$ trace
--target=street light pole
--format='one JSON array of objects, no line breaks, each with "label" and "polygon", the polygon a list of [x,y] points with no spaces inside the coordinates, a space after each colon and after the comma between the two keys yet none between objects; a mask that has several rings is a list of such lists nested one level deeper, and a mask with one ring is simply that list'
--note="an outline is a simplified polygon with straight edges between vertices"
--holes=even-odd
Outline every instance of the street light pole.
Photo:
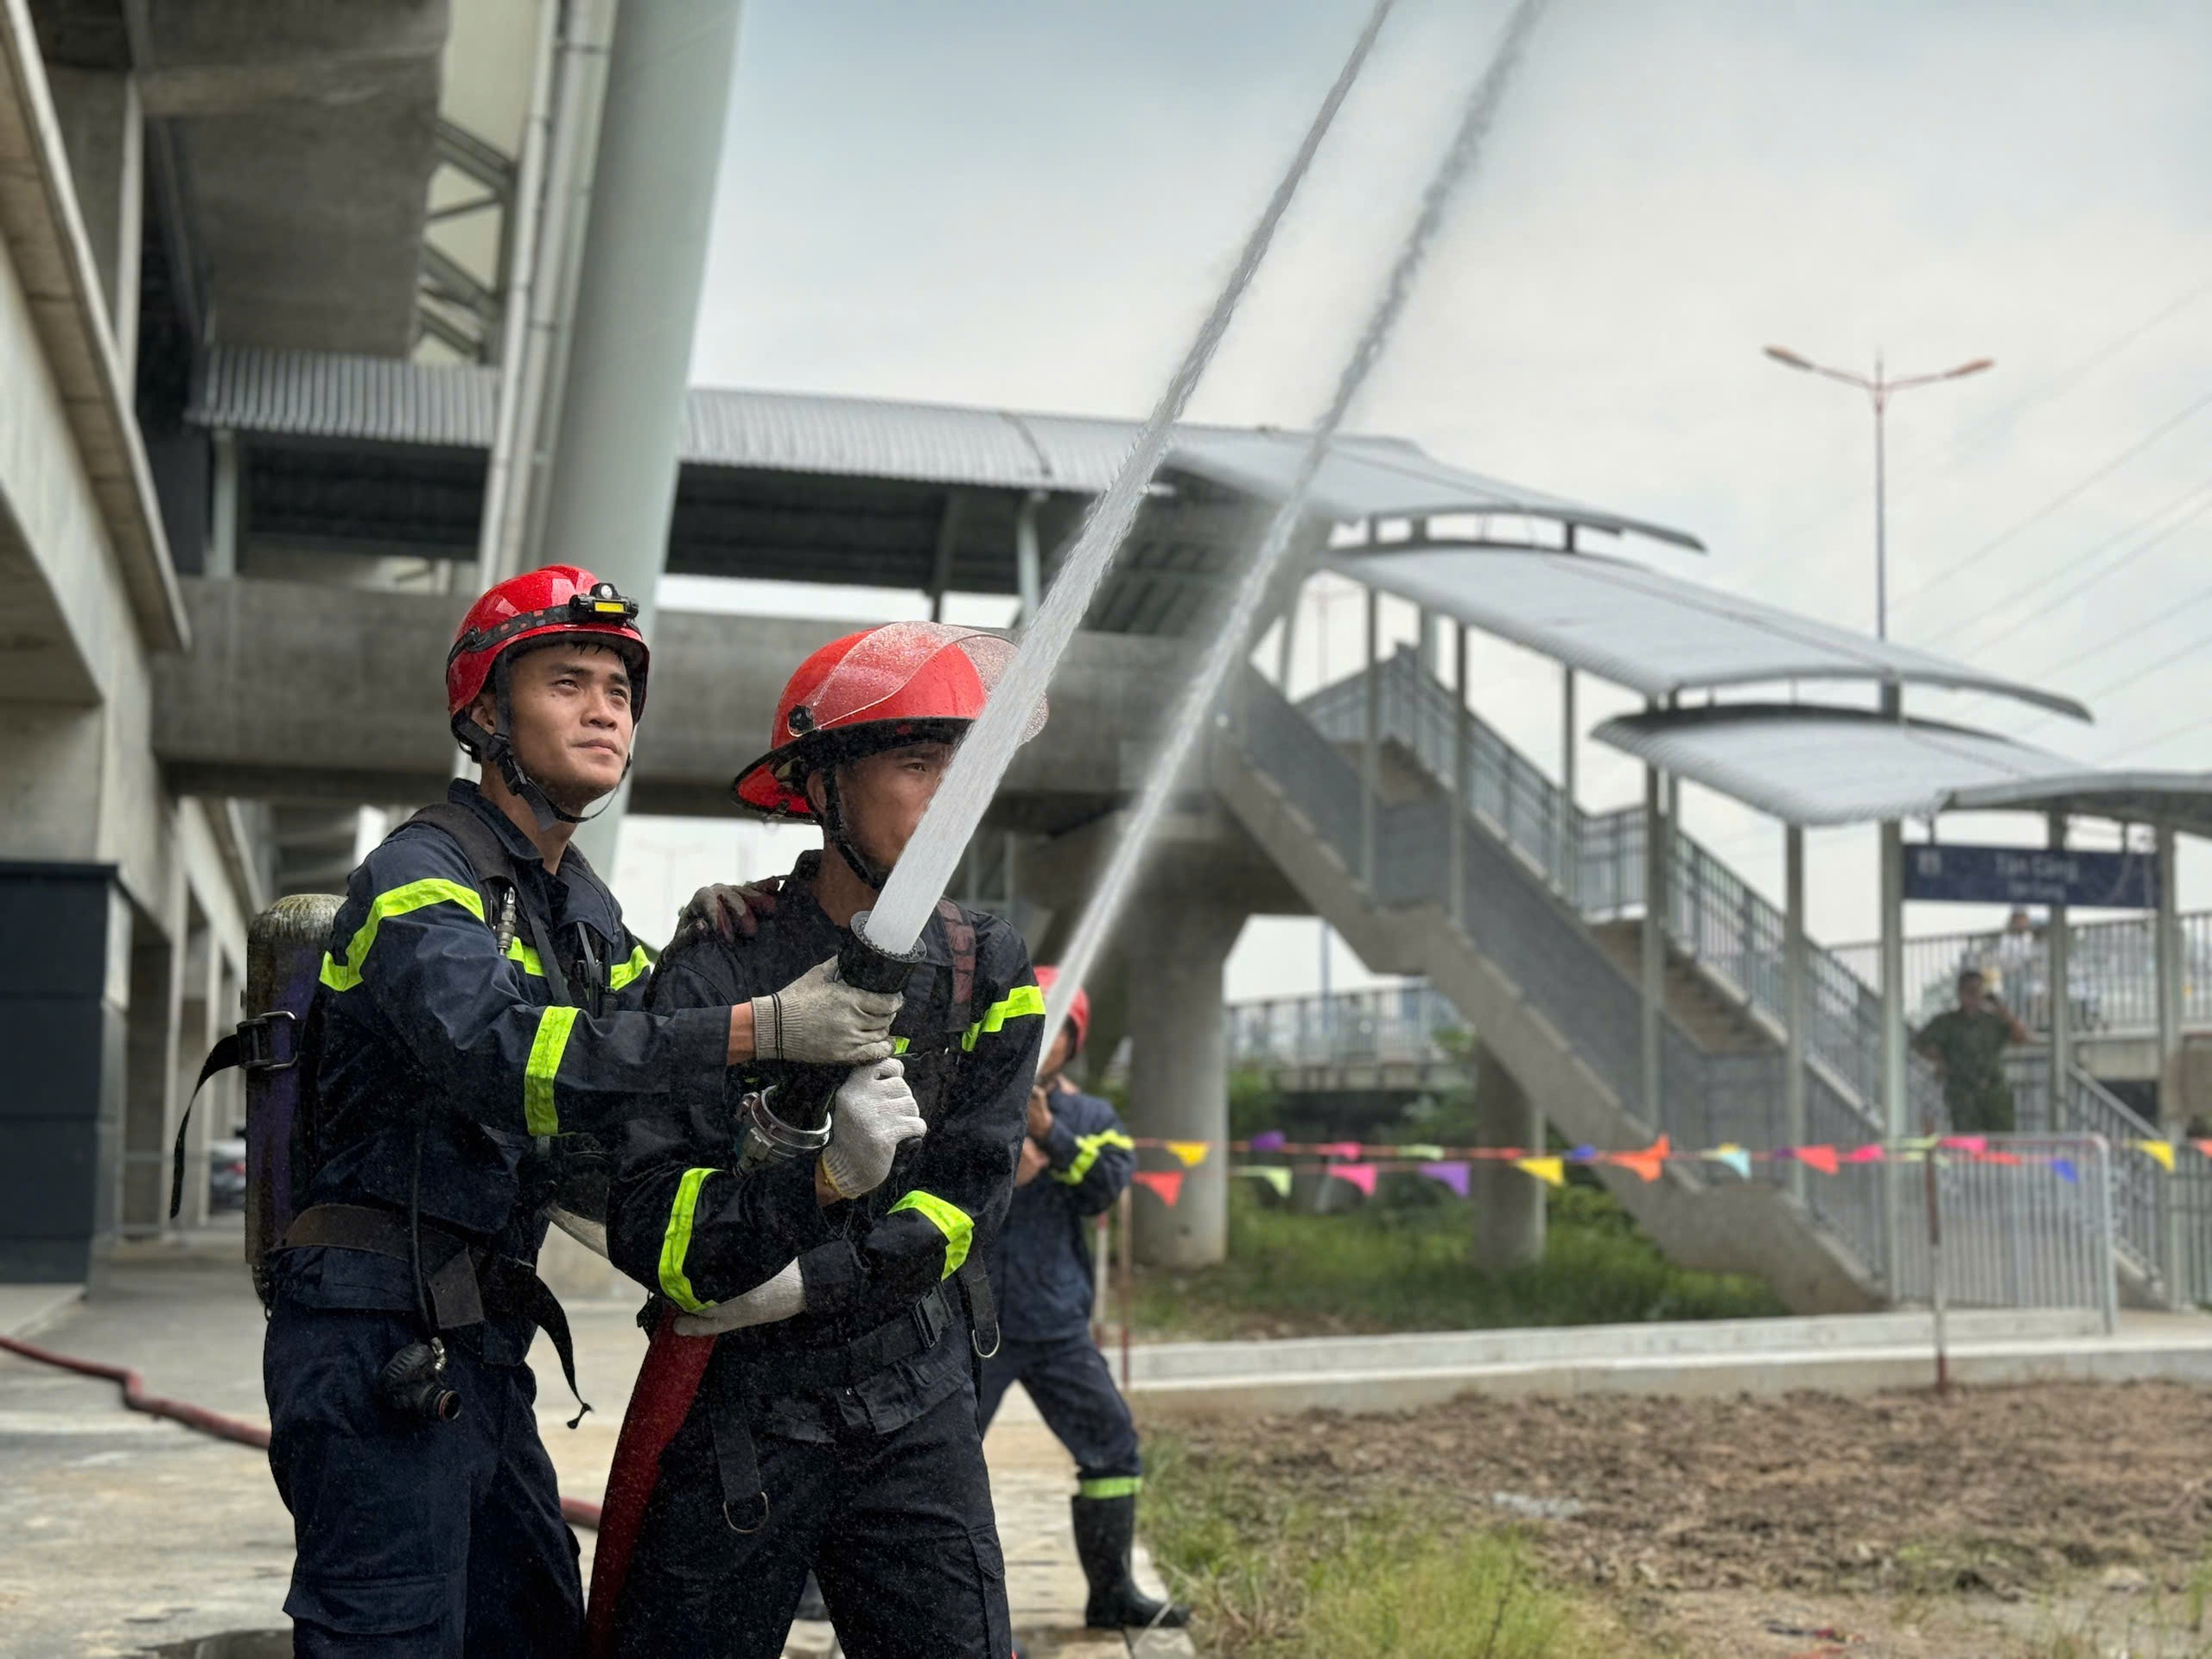
[{"label": "street light pole", "polygon": [[1886,607],[1885,412],[1889,398],[1899,391],[1963,378],[1993,367],[1993,359],[1976,359],[1942,372],[1889,378],[1878,353],[1872,378],[1820,365],[1782,346],[1768,346],[1765,354],[1787,367],[1817,374],[1859,389],[1869,395],[1874,419],[1875,455],[1875,524],[1877,637],[1886,640]]}]

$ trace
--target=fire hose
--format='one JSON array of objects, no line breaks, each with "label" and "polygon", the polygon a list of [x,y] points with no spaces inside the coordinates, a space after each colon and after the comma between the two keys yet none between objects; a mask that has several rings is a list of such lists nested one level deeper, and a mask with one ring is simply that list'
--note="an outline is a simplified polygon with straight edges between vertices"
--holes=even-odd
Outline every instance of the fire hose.
[{"label": "fire hose", "polygon": [[[133,1369],[64,1354],[16,1338],[0,1336],[0,1350],[34,1362],[117,1383],[121,1388],[124,1405],[130,1410],[171,1421],[210,1436],[264,1451],[270,1445],[270,1430],[258,1423],[219,1413],[196,1404],[146,1392],[141,1374]],[[597,1529],[601,1516],[601,1504],[564,1496],[561,1500],[562,1514],[571,1524]]]}]

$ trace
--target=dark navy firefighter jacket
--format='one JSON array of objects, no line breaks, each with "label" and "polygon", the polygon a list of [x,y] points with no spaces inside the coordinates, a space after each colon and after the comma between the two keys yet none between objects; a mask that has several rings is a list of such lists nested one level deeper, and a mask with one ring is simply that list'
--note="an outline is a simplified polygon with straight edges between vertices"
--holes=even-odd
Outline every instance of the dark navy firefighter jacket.
[{"label": "dark navy firefighter jacket", "polygon": [[[957,925],[973,931],[971,982],[956,984],[958,957],[942,908],[922,933],[923,960],[909,980],[892,1030],[928,1132],[900,1147],[887,1181],[859,1199],[821,1207],[814,1195],[814,1158],[798,1156],[739,1173],[741,1095],[774,1079],[775,1068],[737,1068],[709,1086],[678,1092],[669,1116],[640,1116],[626,1127],[609,1198],[609,1252],[617,1266],[676,1306],[695,1312],[753,1288],[797,1259],[805,1287],[807,1310],[790,1319],[723,1334],[715,1355],[841,1346],[901,1317],[971,1256],[986,1257],[1005,1215],[1027,1099],[1041,1044],[1044,1004],[1020,935],[1001,919],[958,910]],[[664,956],[652,988],[656,1010],[729,1002],[772,992],[838,950],[846,936],[813,898],[819,854],[804,854],[753,938],[691,943]],[[969,1345],[957,1317],[951,1337],[869,1377],[846,1395],[750,1400],[757,1427],[790,1440],[827,1441],[841,1421],[889,1434],[950,1396],[969,1376]]]},{"label": "dark navy firefighter jacket", "polygon": [[1041,1145],[1049,1164],[1030,1183],[1016,1189],[989,1266],[1002,1332],[1014,1342],[1049,1342],[1088,1336],[1095,1290],[1088,1222],[1112,1206],[1129,1184],[1136,1164],[1134,1144],[1110,1103],[1064,1084],[1048,1096],[1054,1126]]},{"label": "dark navy firefighter jacket", "polygon": [[[650,964],[607,891],[573,849],[550,874],[529,839],[469,782],[453,783],[448,798],[480,814],[514,857],[518,928],[502,953],[469,861],[451,836],[429,823],[402,827],[352,873],[321,969],[322,1045],[318,1065],[320,1160],[305,1200],[407,1208],[421,1126],[420,1212],[425,1220],[470,1236],[499,1255],[535,1262],[555,1164],[577,1131],[613,1141],[618,1119],[688,1079],[720,1080],[727,1059],[728,1007],[645,1014]],[[417,1306],[408,1264],[359,1251],[308,1248],[279,1256],[279,1284],[308,1306],[409,1312]],[[496,1318],[484,1333],[486,1359],[520,1363],[531,1339],[526,1320]],[[521,911],[535,911],[580,1006],[558,1006]]]}]

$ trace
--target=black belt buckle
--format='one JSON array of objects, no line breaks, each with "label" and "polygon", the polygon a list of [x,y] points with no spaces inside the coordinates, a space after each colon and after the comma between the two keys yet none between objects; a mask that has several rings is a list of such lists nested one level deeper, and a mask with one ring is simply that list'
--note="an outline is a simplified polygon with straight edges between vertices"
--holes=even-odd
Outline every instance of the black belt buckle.
[{"label": "black belt buckle", "polygon": [[[298,1017],[289,1010],[277,1009],[241,1021],[237,1027],[240,1069],[249,1072],[275,1071],[291,1068],[298,1063],[299,1052],[297,1034]],[[278,1021],[291,1033],[282,1046],[276,1039]]]},{"label": "black belt buckle", "polygon": [[911,1306],[910,1313],[921,1339],[921,1351],[927,1352],[935,1347],[950,1322],[950,1315],[941,1287],[932,1287],[927,1294]]}]

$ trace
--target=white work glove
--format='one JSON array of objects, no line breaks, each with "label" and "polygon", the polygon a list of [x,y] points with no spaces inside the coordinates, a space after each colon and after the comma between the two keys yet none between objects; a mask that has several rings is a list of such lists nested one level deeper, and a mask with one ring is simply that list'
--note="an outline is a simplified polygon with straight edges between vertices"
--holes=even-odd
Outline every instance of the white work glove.
[{"label": "white work glove", "polygon": [[795,1259],[772,1277],[741,1295],[711,1306],[700,1313],[681,1315],[675,1323],[677,1333],[686,1337],[713,1337],[729,1331],[779,1321],[793,1317],[804,1310],[804,1294],[800,1268]]},{"label": "white work glove", "polygon": [[820,1171],[841,1198],[850,1199],[861,1196],[884,1183],[900,1143],[925,1134],[926,1127],[898,1058],[887,1058],[854,1071],[836,1093],[831,1109],[832,1135],[820,1159]]},{"label": "white work glove", "polygon": [[889,1028],[903,1001],[899,994],[865,991],[834,977],[835,957],[820,963],[778,992],[752,1000],[756,1058],[763,1060],[861,1067],[889,1058],[894,1051]]}]

